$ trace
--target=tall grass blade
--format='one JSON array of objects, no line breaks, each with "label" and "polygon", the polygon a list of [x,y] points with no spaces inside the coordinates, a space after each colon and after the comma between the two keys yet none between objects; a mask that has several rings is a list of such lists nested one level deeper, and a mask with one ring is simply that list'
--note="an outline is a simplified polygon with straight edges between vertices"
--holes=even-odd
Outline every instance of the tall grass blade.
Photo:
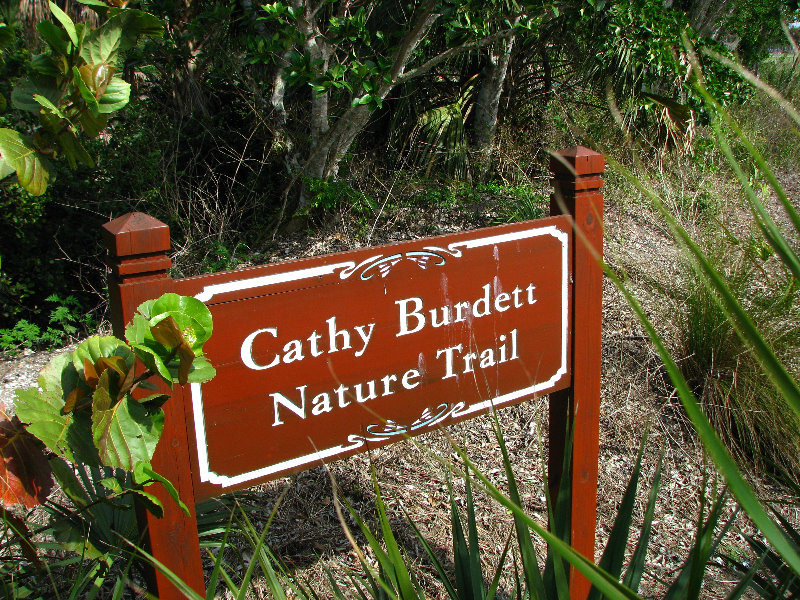
[{"label": "tall grass blade", "polygon": [[640,182],[624,167],[609,157],[608,161],[612,164],[645,195],[650,199],[666,221],[674,236],[690,253],[704,276],[708,286],[717,293],[717,299],[734,325],[738,334],[756,355],[763,369],[786,401],[791,410],[800,418],[800,388],[763,338],[755,325],[731,292],[721,275],[717,272],[703,252],[669,212],[655,193]]},{"label": "tall grass blade", "polygon": [[749,517],[796,573],[800,573],[800,553],[789,544],[774,521],[769,516],[761,505],[756,494],[745,479],[708,420],[667,348],[638,301],[608,266],[604,265],[604,271],[623,294],[639,320],[657,351],[669,375],[684,408],[707,452],[727,482],[730,490]]},{"label": "tall grass blade", "polygon": [[206,599],[195,591],[179,577],[166,566],[153,556],[143,549],[128,542],[133,548],[160,572],[189,600],[204,600]]},{"label": "tall grass blade", "polygon": [[[598,566],[613,576],[620,578],[622,571],[635,505],[636,495],[641,474],[644,451],[648,437],[645,433],[639,448],[635,465],[618,508],[617,513],[609,538]],[[592,587],[587,600],[597,600],[601,599],[601,593],[597,588]]]},{"label": "tall grass blade", "polygon": [[[503,493],[482,473],[478,470],[463,450],[454,447],[455,452],[459,454],[462,460],[469,464],[482,488],[488,495],[511,511],[515,518],[523,525],[531,529],[538,535],[559,554],[602,591],[605,596],[611,600],[618,599],[640,599],[638,595],[625,587],[607,573],[572,548],[565,542],[540,525],[524,511],[519,504],[513,501],[510,496]],[[530,597],[537,598],[532,592],[527,592]]]},{"label": "tall grass blade", "polygon": [[[573,432],[571,427],[565,434],[566,438],[565,451],[563,456],[561,468],[561,477],[555,500],[551,496],[551,486],[547,472],[548,466],[546,457],[542,453],[542,463],[543,481],[550,529],[560,540],[569,541],[571,534],[571,509],[572,438]],[[555,590],[558,598],[567,598],[569,594],[568,564],[548,546],[543,576],[544,588],[548,590]],[[544,444],[540,442],[540,447],[544,452]]]},{"label": "tall grass blade", "polygon": [[216,558],[209,550],[209,554],[214,561],[214,566],[210,575],[206,595],[206,600],[213,600],[215,597],[223,562],[223,554],[226,547],[228,538],[233,522],[233,512],[231,512],[228,520],[228,524],[223,533],[223,537],[219,547]]},{"label": "tall grass blade", "polygon": [[624,585],[637,593],[645,568],[645,564],[655,512],[655,507],[660,487],[664,455],[663,448],[657,465],[649,493],[647,505],[639,539],[637,543],[623,581]]},{"label": "tall grass blade", "polygon": [[748,178],[735,157],[720,127],[719,122],[715,120],[712,125],[718,144],[740,182],[745,192],[758,224],[765,237],[785,265],[792,273],[796,280],[800,281],[800,258],[788,242],[758,197],[753,190]]},{"label": "tall grass blade", "polygon": [[[514,512],[514,522],[523,573],[528,592],[533,599],[543,599],[547,597],[546,590],[528,525],[525,520],[518,513]],[[501,452],[506,475],[508,481],[509,497],[511,503],[518,507],[522,505],[516,482],[505,441],[497,421],[496,413],[494,413],[493,425]],[[476,477],[481,475],[476,472]]]}]

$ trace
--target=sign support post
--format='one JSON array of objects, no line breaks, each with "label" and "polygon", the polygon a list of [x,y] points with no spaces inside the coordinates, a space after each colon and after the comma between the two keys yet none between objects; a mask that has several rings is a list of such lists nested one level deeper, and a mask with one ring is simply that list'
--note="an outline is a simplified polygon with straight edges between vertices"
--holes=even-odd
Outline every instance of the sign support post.
[{"label": "sign support post", "polygon": [[[603,219],[602,173],[605,167],[604,155],[579,146],[556,153],[550,160],[554,191],[551,197],[551,215],[568,214],[574,222],[572,314],[572,386],[550,395],[550,450],[548,467],[551,498],[555,498],[562,476],[562,463],[568,440],[567,431],[572,433],[570,544],[582,554],[594,562],[599,446],[599,423],[601,360],[602,283]],[[570,592],[572,600],[585,600],[592,584],[573,568],[570,575]]]},{"label": "sign support post", "polygon": [[[137,517],[142,535],[139,541],[145,550],[160,561],[194,590],[204,594],[205,588],[197,525],[189,452],[190,446],[185,424],[184,395],[179,386],[172,391],[170,400],[164,404],[165,423],[161,441],[152,460],[153,469],[173,483],[180,497],[186,504],[191,514],[186,515],[159,484],[147,490],[160,500],[164,508],[163,518],[158,519],[137,504]],[[103,240],[109,252],[108,261],[111,272],[109,286],[113,332],[116,337],[124,339],[125,325],[131,321],[138,306],[144,301],[158,297],[172,289],[173,281],[166,273],[172,262],[167,255],[170,245],[169,229],[167,225],[143,213],[129,213],[103,225]],[[148,589],[161,600],[178,600],[186,597],[160,572],[147,568]]]}]

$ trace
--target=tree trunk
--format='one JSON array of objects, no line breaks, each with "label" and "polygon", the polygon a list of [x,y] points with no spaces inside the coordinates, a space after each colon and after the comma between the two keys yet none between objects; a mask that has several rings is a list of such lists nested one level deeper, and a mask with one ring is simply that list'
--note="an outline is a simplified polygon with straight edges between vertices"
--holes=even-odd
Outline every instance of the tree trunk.
[{"label": "tree trunk", "polygon": [[500,99],[505,82],[514,42],[514,36],[497,42],[489,51],[489,63],[483,70],[480,89],[476,98],[474,120],[474,137],[473,141],[478,155],[476,164],[481,172],[485,173],[488,169],[491,158],[497,126]]}]

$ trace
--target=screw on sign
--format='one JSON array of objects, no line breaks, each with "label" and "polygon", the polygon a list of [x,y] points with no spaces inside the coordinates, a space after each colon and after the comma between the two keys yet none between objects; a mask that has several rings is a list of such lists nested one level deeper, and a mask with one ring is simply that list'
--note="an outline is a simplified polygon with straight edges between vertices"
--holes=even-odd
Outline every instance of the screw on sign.
[{"label": "screw on sign", "polygon": [[[165,407],[166,427],[152,467],[174,482],[191,515],[187,516],[165,499],[165,518],[143,516],[150,553],[199,593],[204,587],[194,503],[395,441],[545,394],[550,394],[550,482],[559,485],[568,425],[573,428],[571,544],[593,559],[596,510],[600,380],[601,271],[597,261],[602,249],[602,155],[577,146],[552,157],[553,189],[550,218],[191,278],[173,280],[167,276],[169,235],[167,226],[141,213],[128,214],[103,226],[112,271],[110,289],[115,328],[121,328],[141,301],[169,291],[197,298],[207,304],[214,318],[214,334],[204,348],[218,375],[207,383],[176,387]],[[152,573],[149,586],[161,598],[183,597],[161,573]],[[585,599],[590,585],[574,571],[571,576],[571,597]]]}]

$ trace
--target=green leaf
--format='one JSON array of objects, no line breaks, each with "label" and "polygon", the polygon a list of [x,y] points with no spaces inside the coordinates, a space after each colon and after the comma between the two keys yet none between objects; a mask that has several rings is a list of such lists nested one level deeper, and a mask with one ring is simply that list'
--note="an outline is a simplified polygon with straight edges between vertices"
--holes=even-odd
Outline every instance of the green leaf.
[{"label": "green leaf", "polygon": [[[102,463],[108,466],[132,470],[137,462],[150,461],[163,429],[164,416],[162,411],[151,413],[143,406],[128,396],[123,397],[118,403],[113,404],[109,395],[105,389],[99,386],[93,398],[92,417],[92,435]],[[108,378],[108,370],[100,378]]]},{"label": "green leaf", "polygon": [[81,57],[88,64],[92,65],[107,64],[111,65],[115,64],[120,43],[122,36],[122,21],[118,18],[107,20],[101,27],[89,32],[85,39],[81,52]]},{"label": "green leaf", "polygon": [[0,180],[14,173],[14,169],[8,164],[2,156],[0,156]]},{"label": "green leaf", "polygon": [[91,465],[99,464],[97,452],[92,443],[91,436],[91,425],[86,411],[78,411],[63,413],[66,398],[79,384],[79,376],[72,363],[70,354],[65,354],[56,357],[47,365],[38,378],[39,389],[35,388],[17,391],[16,411],[20,420],[29,424],[27,430],[39,439],[53,452],[71,462],[80,462]]},{"label": "green leaf", "polygon": [[129,103],[131,86],[122,79],[118,77],[114,77],[108,83],[104,93],[99,100],[99,107],[98,109],[100,114],[108,114],[121,109]]},{"label": "green leaf", "polygon": [[135,488],[131,488],[130,492],[138,496],[145,501],[149,511],[158,518],[163,518],[163,504],[157,497],[143,490]]},{"label": "green leaf", "polygon": [[80,117],[80,123],[86,135],[92,138],[97,137],[104,129],[108,121],[108,114],[103,114],[93,115],[88,111],[84,111]]},{"label": "green leaf", "polygon": [[99,106],[97,100],[92,92],[84,81],[78,67],[72,67],[73,79],[73,83],[77,88],[81,96],[86,103],[91,113],[96,117],[99,113]]},{"label": "green leaf", "polygon": [[75,25],[70,17],[54,3],[50,0],[49,4],[51,11],[56,18],[62,25],[73,44],[77,49],[80,45],[80,42]]},{"label": "green leaf", "polygon": [[59,96],[59,91],[56,85],[56,81],[54,77],[38,76],[35,75],[30,78],[22,81],[13,88],[11,98],[13,107],[38,115],[41,109],[41,105],[33,97],[38,94],[46,98],[55,104],[58,100]]},{"label": "green leaf", "polygon": [[36,26],[37,30],[42,37],[56,54],[62,56],[67,56],[68,52],[67,47],[67,41],[64,35],[64,30],[60,28],[49,20],[39,22]]},{"label": "green leaf", "polygon": [[134,481],[140,485],[145,485],[147,481],[156,481],[161,483],[165,490],[187,516],[190,516],[189,508],[179,497],[177,490],[171,482],[163,476],[153,470],[149,463],[140,462],[135,465],[133,473]]},{"label": "green leaf", "polygon": [[35,196],[43,194],[47,187],[50,177],[49,166],[47,161],[43,155],[35,149],[30,138],[26,137],[11,129],[0,129],[0,155],[8,166],[16,172],[19,183],[30,193]]},{"label": "green leaf", "polygon": [[50,100],[43,96],[39,94],[35,94],[33,98],[38,104],[46,109],[61,119],[70,122],[67,116],[63,114],[59,108],[53,104]]},{"label": "green leaf", "polygon": [[72,360],[75,369],[80,377],[85,379],[84,366],[84,359],[88,359],[93,364],[97,363],[98,359],[118,356],[123,358],[128,368],[132,367],[135,361],[135,356],[128,346],[121,340],[112,336],[95,336],[89,338],[80,344],[78,346],[73,353]]}]

